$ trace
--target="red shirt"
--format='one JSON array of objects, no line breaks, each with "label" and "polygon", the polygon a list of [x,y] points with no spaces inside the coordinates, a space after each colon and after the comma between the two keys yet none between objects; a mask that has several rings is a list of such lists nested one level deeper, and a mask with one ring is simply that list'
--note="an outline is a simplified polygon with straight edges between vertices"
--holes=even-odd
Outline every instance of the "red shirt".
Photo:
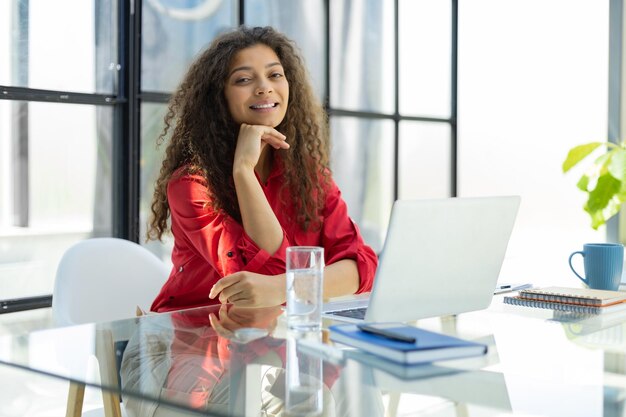
[{"label": "red shirt", "polygon": [[[174,236],[174,247],[172,253],[173,268],[169,278],[152,304],[151,310],[161,312],[219,303],[219,298],[209,299],[208,295],[213,285],[222,277],[241,271],[247,271],[267,275],[279,275],[286,271],[286,247],[291,246],[324,246],[325,264],[329,265],[343,259],[356,260],[360,281],[357,293],[371,291],[378,258],[373,250],[365,244],[356,225],[348,216],[347,207],[336,184],[332,181],[326,192],[326,200],[322,212],[322,227],[315,230],[303,231],[297,223],[289,220],[288,214],[293,212],[293,207],[284,204],[279,197],[283,183],[282,167],[279,158],[275,158],[273,168],[266,183],[261,185],[268,201],[283,229],[283,242],[273,255],[259,248],[245,232],[241,224],[225,214],[217,213],[207,204],[208,200],[206,184],[202,176],[186,174],[173,176],[168,185],[167,192],[171,215],[171,229]],[[283,198],[287,202],[294,201],[290,198]]]}]

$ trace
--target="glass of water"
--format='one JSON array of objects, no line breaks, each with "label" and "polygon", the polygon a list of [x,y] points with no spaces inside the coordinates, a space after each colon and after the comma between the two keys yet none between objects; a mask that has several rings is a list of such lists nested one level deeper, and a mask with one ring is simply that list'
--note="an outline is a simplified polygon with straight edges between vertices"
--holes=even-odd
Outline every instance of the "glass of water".
[{"label": "glass of water", "polygon": [[288,328],[294,330],[306,331],[319,330],[321,326],[321,318],[324,260],[324,251],[323,247],[299,246],[287,247],[286,254],[287,258],[286,267],[287,318]]}]

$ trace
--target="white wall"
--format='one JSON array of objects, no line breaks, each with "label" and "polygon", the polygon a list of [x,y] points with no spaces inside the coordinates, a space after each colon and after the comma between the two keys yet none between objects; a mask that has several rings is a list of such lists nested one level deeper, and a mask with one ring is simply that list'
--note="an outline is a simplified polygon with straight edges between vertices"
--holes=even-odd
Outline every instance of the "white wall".
[{"label": "white wall", "polygon": [[581,249],[584,242],[600,242],[605,240],[605,230],[592,231],[588,215],[581,209],[586,195],[575,187],[581,172],[562,174],[561,165],[571,147],[588,142],[607,140],[608,48],[609,1],[605,0],[474,0],[460,3],[459,28],[459,190],[461,196],[509,194],[522,195],[522,204],[500,280],[513,281],[528,281],[543,285],[549,284],[578,285],[579,281],[570,272],[567,260],[570,252]]}]

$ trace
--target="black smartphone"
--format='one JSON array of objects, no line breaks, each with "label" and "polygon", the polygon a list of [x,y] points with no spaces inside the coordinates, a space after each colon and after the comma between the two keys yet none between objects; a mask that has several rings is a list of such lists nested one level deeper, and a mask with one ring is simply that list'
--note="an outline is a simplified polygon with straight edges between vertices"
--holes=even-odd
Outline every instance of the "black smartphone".
[{"label": "black smartphone", "polygon": [[416,343],[416,338],[393,330],[403,327],[409,327],[399,323],[381,323],[379,324],[371,323],[369,324],[358,324],[357,327],[362,331],[382,336],[392,340],[400,341],[410,343]]}]

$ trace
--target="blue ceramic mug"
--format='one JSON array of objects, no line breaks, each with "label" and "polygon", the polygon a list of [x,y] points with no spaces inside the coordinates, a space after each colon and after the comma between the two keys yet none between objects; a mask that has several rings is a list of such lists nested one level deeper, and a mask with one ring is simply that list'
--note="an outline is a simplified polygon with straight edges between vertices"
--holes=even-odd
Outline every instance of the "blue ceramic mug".
[{"label": "blue ceramic mug", "polygon": [[[583,251],[578,251],[571,254],[569,258],[569,264],[574,274],[590,288],[616,291],[620,284],[622,274],[624,255],[624,248],[622,244],[606,243],[591,243],[583,245]],[[578,274],[572,265],[572,258],[578,254],[582,255],[584,259],[585,278]]]}]

